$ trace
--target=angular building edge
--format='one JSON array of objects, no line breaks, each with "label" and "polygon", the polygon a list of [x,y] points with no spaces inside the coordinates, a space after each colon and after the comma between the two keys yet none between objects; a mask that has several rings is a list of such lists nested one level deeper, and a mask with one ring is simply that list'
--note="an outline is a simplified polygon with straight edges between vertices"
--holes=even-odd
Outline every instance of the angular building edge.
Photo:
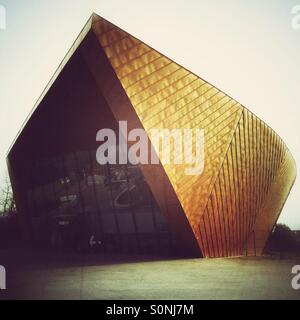
[{"label": "angular building edge", "polygon": [[[291,154],[277,134],[264,123],[245,108],[219,90],[177,64],[185,72],[191,74],[186,76],[194,83],[194,79],[198,78],[200,89],[207,87],[208,91],[212,89],[221,100],[225,98],[230,105],[224,114],[231,112],[230,131],[227,135],[218,161],[216,168],[212,168],[209,187],[205,189],[197,180],[190,188],[194,191],[201,190],[205,196],[203,201],[199,191],[192,195],[179,189],[176,175],[172,176],[173,168],[167,168],[161,165],[159,171],[164,183],[156,192],[151,168],[141,166],[144,175],[157,199],[161,198],[161,187],[166,185],[171,202],[162,210],[173,227],[177,236],[184,242],[183,248],[190,249],[191,256],[218,257],[245,255],[261,255],[268,237],[278,218],[294,182],[296,178],[296,164]],[[124,70],[118,66],[118,58],[126,58],[126,43],[121,42],[124,34],[129,35],[130,41],[137,42],[153,50],[153,55],[161,56],[167,62],[167,58],[97,15],[93,14],[65,58],[37,103],[33,111],[37,108],[45,95],[73,54],[87,37],[97,38],[101,48],[110,64],[112,70],[107,70],[114,73],[113,86],[118,93],[117,104],[122,100],[127,107],[125,112],[137,127],[142,127],[148,130],[151,126],[147,118],[148,111],[141,106],[136,106],[136,92],[132,91],[133,78],[126,78],[126,64]],[[99,30],[103,27],[106,33],[111,26],[116,30],[112,32],[113,40],[112,45],[103,43],[108,39]],[[116,120],[123,120],[124,111],[118,110],[112,99],[110,106]],[[92,63],[86,55],[86,61],[97,82],[97,75],[94,67],[97,56]],[[102,91],[107,90],[107,97],[113,98],[107,83],[98,85]],[[7,159],[14,192],[18,198],[18,192],[15,188],[14,178],[9,165],[10,152]],[[132,51],[127,52],[137,60],[141,58]],[[215,99],[214,96],[209,97],[204,89],[203,96],[208,99]],[[121,52],[120,57],[116,56],[115,48],[119,48]],[[21,217],[23,225],[30,223],[25,218]],[[249,135],[255,131],[254,137]],[[140,81],[141,88],[145,85]],[[171,112],[166,108],[166,114]],[[144,62],[140,60],[140,67]],[[147,98],[147,86],[145,92]],[[90,41],[95,45],[94,40]],[[95,50],[92,55],[96,54]]]},{"label": "angular building edge", "polygon": [[[247,249],[250,255],[262,255],[266,247],[268,239],[278,220],[295,182],[297,177],[297,169],[295,160],[289,150],[286,148],[286,154],[281,164],[279,171],[272,184],[265,202],[262,208],[254,227],[252,235],[249,238],[247,245]],[[260,228],[265,225],[264,229]]]}]

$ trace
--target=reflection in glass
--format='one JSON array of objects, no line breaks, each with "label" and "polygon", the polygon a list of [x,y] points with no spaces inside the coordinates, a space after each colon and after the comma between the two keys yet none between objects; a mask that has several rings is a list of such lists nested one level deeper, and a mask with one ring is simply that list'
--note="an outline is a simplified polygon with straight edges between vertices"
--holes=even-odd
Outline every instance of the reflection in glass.
[{"label": "reflection in glass", "polygon": [[100,165],[96,162],[95,151],[78,151],[47,159],[34,164],[27,164],[26,167],[29,172],[36,172],[28,182],[27,203],[31,212],[33,234],[36,244],[45,245],[61,250],[76,250],[83,251],[90,250],[94,245],[98,251],[111,252],[166,254],[173,254],[174,239],[168,227],[164,217],[157,206],[155,201],[139,167],[130,165]]}]

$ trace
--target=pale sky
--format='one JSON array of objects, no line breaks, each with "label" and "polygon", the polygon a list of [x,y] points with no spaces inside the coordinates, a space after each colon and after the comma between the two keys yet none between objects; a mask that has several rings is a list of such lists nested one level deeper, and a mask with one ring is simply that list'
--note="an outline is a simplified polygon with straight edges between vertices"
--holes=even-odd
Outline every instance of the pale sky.
[{"label": "pale sky", "polygon": [[[6,8],[6,30],[0,30],[0,174],[4,175],[6,168],[5,157],[11,143],[36,101],[92,12],[99,14],[200,76],[228,94],[247,107],[275,130],[284,140],[294,156],[298,166],[300,165],[300,29],[292,28],[292,8],[296,5],[300,5],[300,0],[185,0],[146,0],[0,0],[0,5]],[[300,229],[300,182],[296,181],[279,221],[288,225],[293,229]]]}]

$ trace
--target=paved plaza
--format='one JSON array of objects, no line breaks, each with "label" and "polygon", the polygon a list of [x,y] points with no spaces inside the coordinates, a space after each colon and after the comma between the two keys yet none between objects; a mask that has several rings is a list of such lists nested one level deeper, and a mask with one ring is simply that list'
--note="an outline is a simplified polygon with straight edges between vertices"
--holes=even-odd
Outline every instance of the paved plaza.
[{"label": "paved plaza", "polygon": [[168,259],[138,256],[106,255],[87,254],[83,255],[37,253],[19,250],[0,251],[0,263],[6,267],[7,273],[7,291],[0,291],[0,298],[5,299],[161,299],[300,299],[300,290],[294,290],[291,286],[291,269],[293,265],[300,264],[300,260],[283,260],[267,258],[259,258],[197,259]]}]

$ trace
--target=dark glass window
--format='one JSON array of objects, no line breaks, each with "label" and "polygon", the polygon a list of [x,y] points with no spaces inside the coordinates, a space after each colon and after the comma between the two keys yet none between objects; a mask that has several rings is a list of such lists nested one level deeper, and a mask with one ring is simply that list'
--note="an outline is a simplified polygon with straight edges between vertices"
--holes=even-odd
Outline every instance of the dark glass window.
[{"label": "dark glass window", "polygon": [[43,243],[55,248],[75,250],[87,250],[90,245],[91,238],[97,241],[97,249],[106,252],[114,252],[164,254],[172,254],[174,247],[174,239],[163,216],[160,211],[155,201],[139,167],[130,165],[99,165],[96,161],[95,150],[91,151],[78,151],[39,161],[35,164],[27,164],[26,168],[29,177],[28,182],[27,203],[32,219],[33,232],[37,241],[43,237]]}]

